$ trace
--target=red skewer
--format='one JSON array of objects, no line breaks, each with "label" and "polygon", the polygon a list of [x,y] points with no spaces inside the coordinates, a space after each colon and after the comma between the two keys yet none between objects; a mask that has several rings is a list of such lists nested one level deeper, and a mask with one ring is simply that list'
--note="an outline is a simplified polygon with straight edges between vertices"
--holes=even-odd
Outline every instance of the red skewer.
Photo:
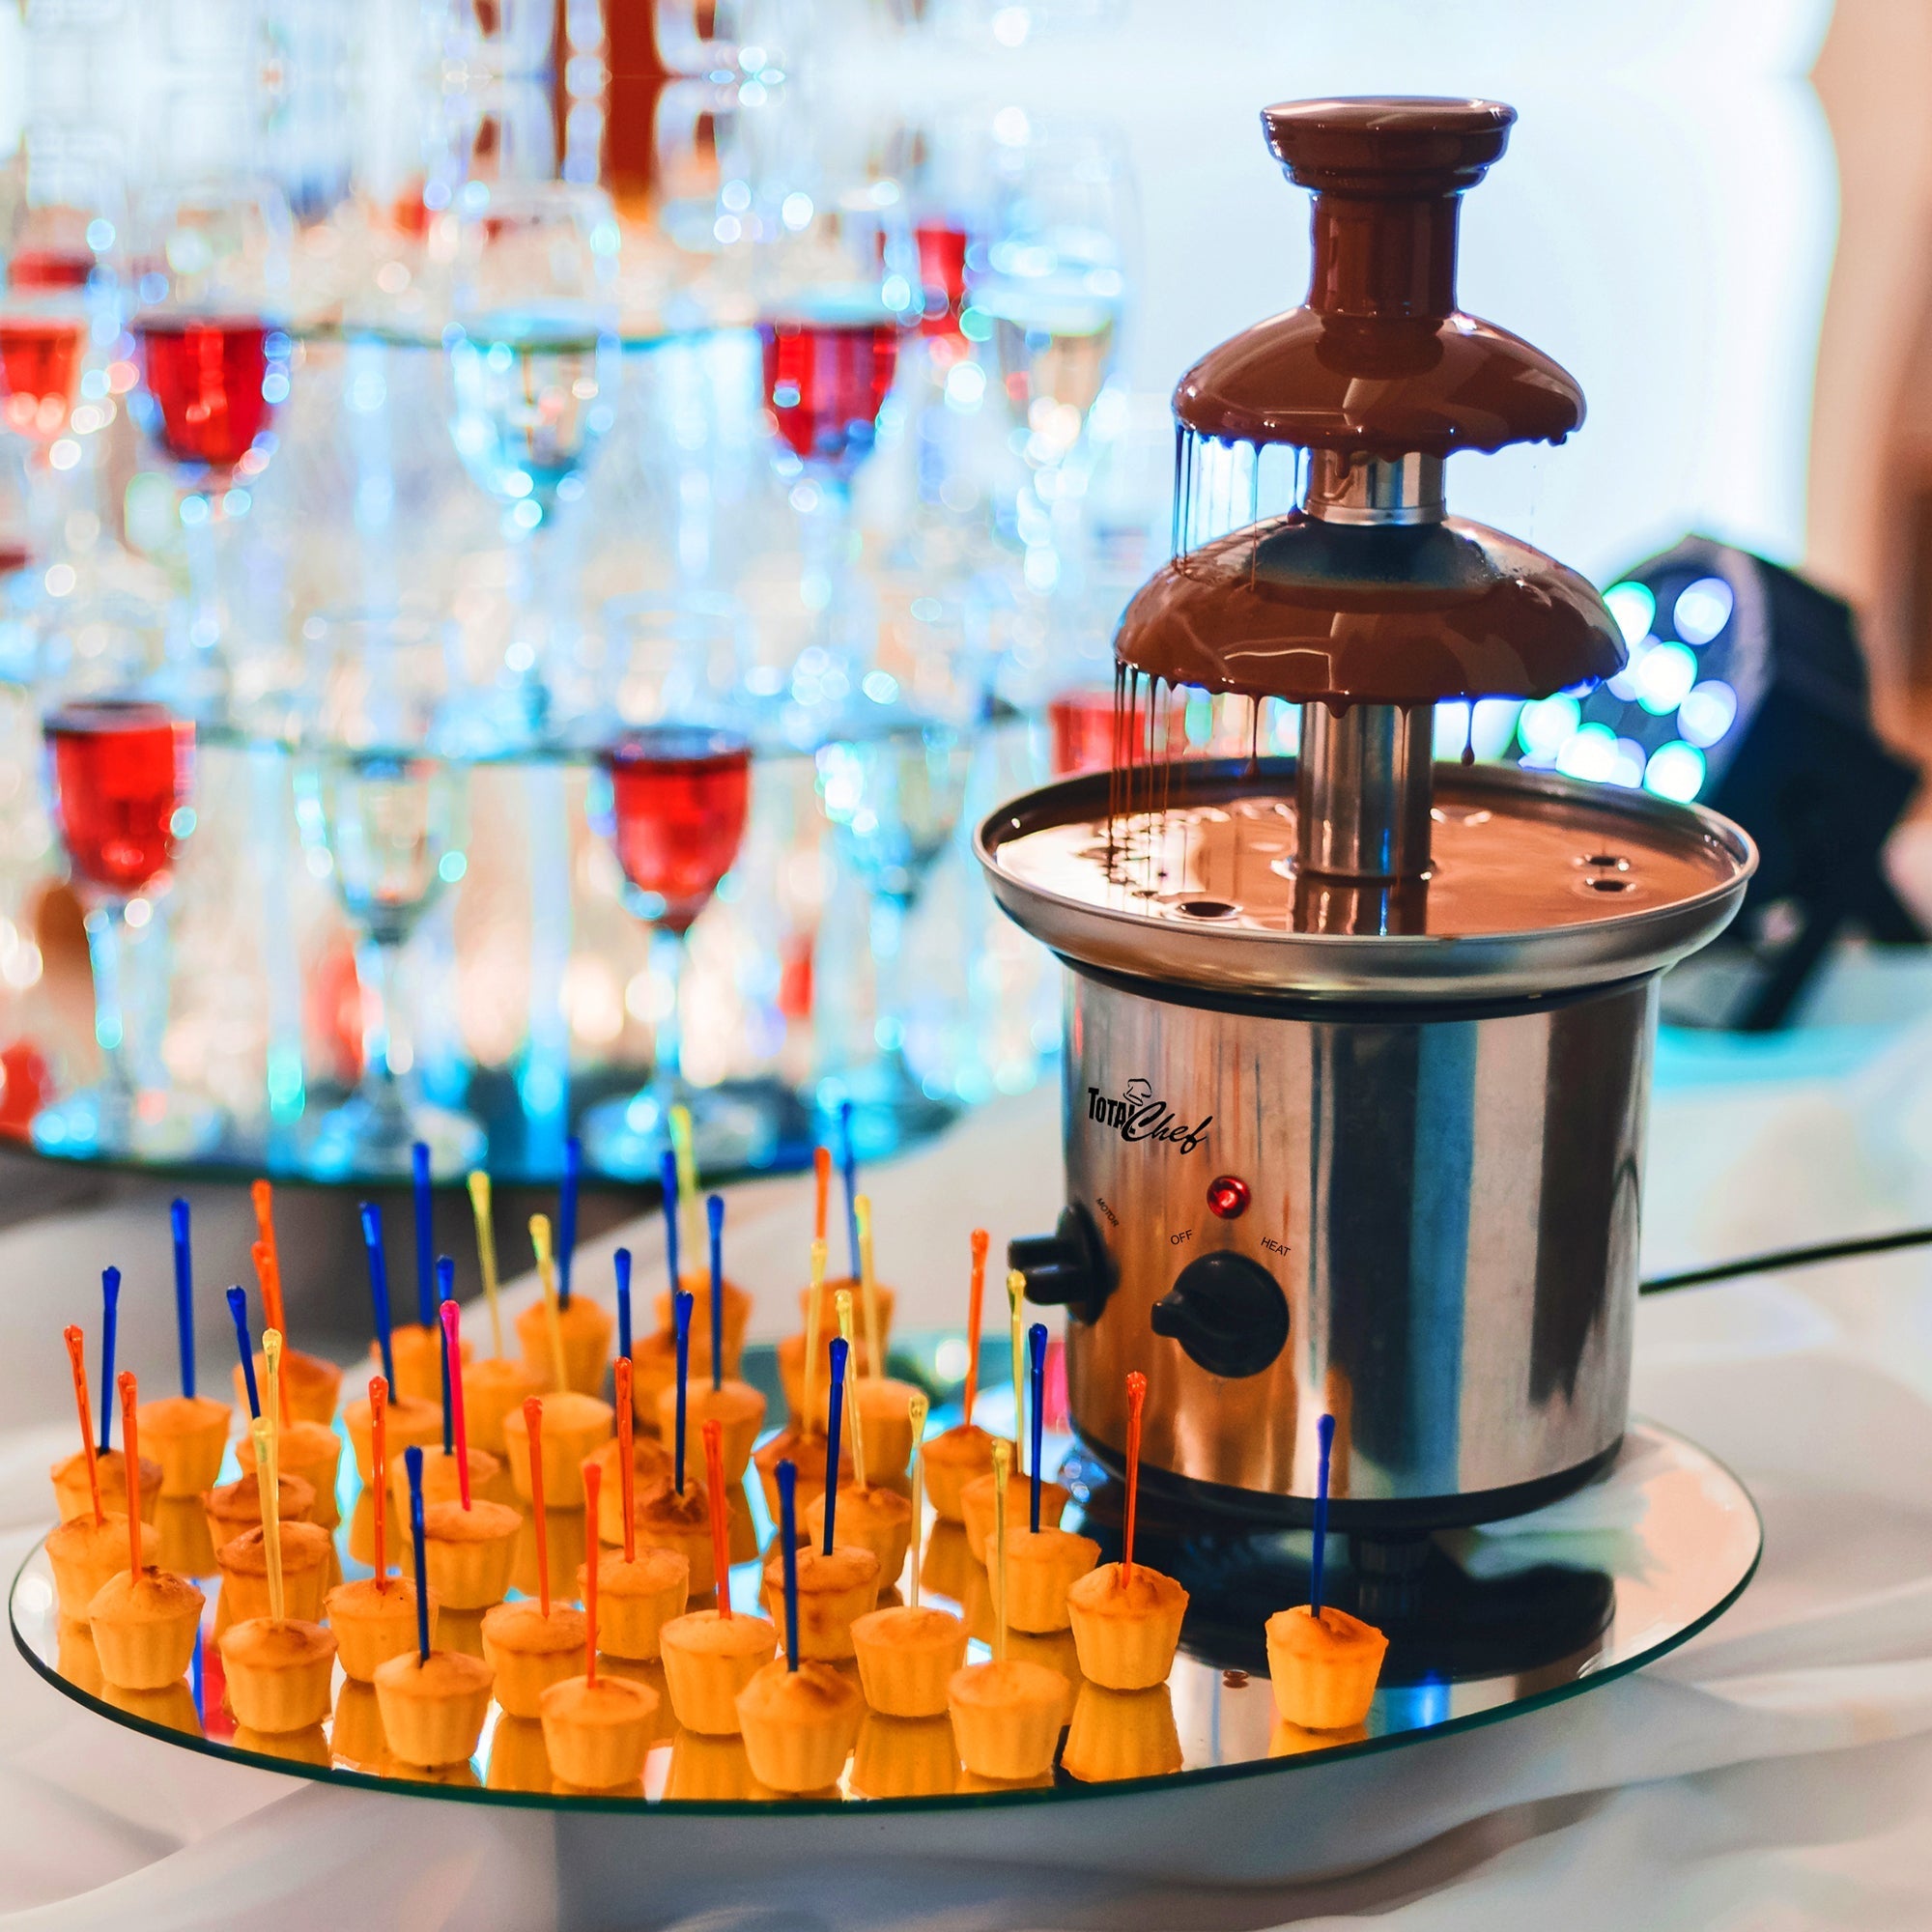
[{"label": "red skewer", "polygon": [[[84,1335],[80,1326],[69,1324],[62,1333],[70,1356],[95,1520],[97,1526],[104,1521],[91,1411],[91,1403],[84,1355]],[[138,1516],[137,1499],[130,1514]],[[133,1495],[138,1499],[138,1476]]]},{"label": "red skewer", "polygon": [[136,1376],[133,1371],[122,1371],[117,1378],[123,1414],[124,1436],[123,1452],[128,1476],[128,1515],[131,1578],[138,1583],[143,1570],[141,1544],[141,1520],[139,1506],[139,1459],[135,1429],[138,1395]]},{"label": "red skewer", "polygon": [[1130,1584],[1132,1576],[1143,1407],[1148,1385],[1145,1374],[1131,1370],[1126,1377],[1128,1414],[1126,1437],[1126,1494],[1121,1585],[1123,1592]]},{"label": "red skewer", "polygon": [[585,1566],[586,1684],[594,1686],[597,1680],[596,1664],[598,1646],[598,1573],[600,1556],[596,1532],[603,1470],[594,1461],[586,1461],[582,1467],[586,1502],[586,1520],[590,1527],[590,1548]]},{"label": "red skewer", "polygon": [[632,1390],[633,1363],[628,1356],[619,1356],[614,1368],[620,1492],[623,1515],[623,1540],[624,1561],[628,1565],[635,1560],[634,1488],[635,1470],[633,1458],[634,1417]]},{"label": "red skewer", "polygon": [[552,1612],[547,1540],[547,1523],[543,1481],[541,1436],[543,1404],[540,1397],[530,1396],[524,1405],[529,1458],[532,1515],[535,1534],[541,1613],[547,1621]]},{"label": "red skewer", "polygon": [[971,1236],[972,1268],[969,1293],[968,1342],[969,1355],[963,1405],[963,1426],[971,1426],[978,1390],[985,1267],[989,1237],[986,1229],[975,1229]]},{"label": "red skewer", "polygon": [[385,1501],[387,1486],[386,1454],[386,1409],[389,1393],[388,1383],[380,1374],[371,1378],[368,1388],[371,1416],[372,1463],[375,1479],[371,1486],[375,1574],[379,1590],[386,1587]]},{"label": "red skewer", "polygon": [[727,1523],[727,1507],[722,1460],[722,1425],[714,1418],[703,1422],[702,1432],[717,1589],[717,1607],[721,1618],[732,1615],[729,1592],[729,1545]]}]

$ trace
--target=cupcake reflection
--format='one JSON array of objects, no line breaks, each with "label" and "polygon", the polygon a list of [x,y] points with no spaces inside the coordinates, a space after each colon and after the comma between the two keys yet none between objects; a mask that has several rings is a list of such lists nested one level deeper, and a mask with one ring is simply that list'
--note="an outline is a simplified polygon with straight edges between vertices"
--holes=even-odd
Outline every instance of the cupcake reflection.
[{"label": "cupcake reflection", "polygon": [[1089,1682],[1080,1687],[1062,1754],[1061,1765],[1071,1776],[1089,1783],[1170,1775],[1182,1769],[1182,1757],[1168,1686],[1134,1691],[1110,1691]]},{"label": "cupcake reflection", "polygon": [[947,1795],[954,1792],[961,1770],[950,1718],[902,1719],[883,1717],[869,1710],[863,1720],[854,1753],[850,1780],[854,1794],[878,1799]]}]

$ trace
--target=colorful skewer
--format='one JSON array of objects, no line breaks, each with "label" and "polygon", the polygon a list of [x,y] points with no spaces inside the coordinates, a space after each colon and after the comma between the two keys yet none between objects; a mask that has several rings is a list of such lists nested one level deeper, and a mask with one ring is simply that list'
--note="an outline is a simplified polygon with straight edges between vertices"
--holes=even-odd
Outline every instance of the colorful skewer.
[{"label": "colorful skewer", "polygon": [[1024,1441],[1025,1406],[1024,1401],[1025,1356],[1023,1347],[1023,1303],[1025,1277],[1018,1269],[1009,1269],[1006,1283],[1009,1308],[1009,1340],[1011,1379],[1014,1402],[1013,1453],[1015,1473],[1023,1473],[1022,1445]]},{"label": "colorful skewer", "polygon": [[912,1448],[910,1463],[911,1500],[911,1540],[908,1604],[915,1611],[919,1606],[921,1554],[920,1545],[923,1504],[923,1457],[921,1452],[928,1410],[928,1400],[923,1391],[915,1390],[908,1401]]},{"label": "colorful skewer", "polygon": [[128,1517],[130,1550],[130,1577],[137,1583],[143,1572],[141,1542],[142,1521],[139,1505],[139,1471],[136,1410],[138,1406],[137,1378],[132,1371],[123,1371],[119,1377],[118,1387],[123,1418],[124,1451],[128,1472]]},{"label": "colorful skewer", "polygon": [[722,1254],[722,1244],[725,1208],[724,1198],[715,1193],[705,1199],[708,1232],[712,1383],[714,1393],[722,1388],[724,1374],[724,1289]]},{"label": "colorful skewer", "polygon": [[873,1255],[873,1229],[871,1204],[867,1196],[860,1195],[856,1201],[859,1236],[860,1277],[870,1373],[874,1378],[884,1375],[880,1319]]},{"label": "colorful skewer", "polygon": [[582,1151],[581,1140],[574,1135],[565,1140],[559,1196],[557,1230],[557,1301],[560,1309],[567,1310],[571,1300],[574,1255],[577,1242],[578,1215]]},{"label": "colorful skewer", "polygon": [[359,1207],[359,1217],[368,1269],[376,1333],[384,1378],[393,1390],[395,1381],[391,1336],[392,1324],[380,1206],[363,1202]]},{"label": "colorful skewer", "polygon": [[423,1455],[419,1446],[410,1445],[404,1451],[410,1496],[411,1524],[416,1590],[418,1662],[427,1666],[431,1653],[424,1513],[422,1491]]},{"label": "colorful skewer", "polygon": [[[94,1520],[97,1525],[104,1521],[99,1475],[99,1465],[92,1422],[92,1406],[84,1355],[84,1336],[80,1326],[70,1324],[63,1329],[63,1337],[71,1361],[79,1425],[86,1463]],[[138,1500],[130,1506],[130,1515],[138,1515]],[[137,1487],[129,1495],[139,1496]]]},{"label": "colorful skewer", "polygon": [[795,1492],[797,1469],[790,1459],[779,1462],[776,1472],[780,1500],[781,1560],[785,1609],[785,1644],[787,1670],[795,1673],[799,1666],[799,1634]]},{"label": "colorful skewer", "polygon": [[623,1542],[624,1561],[628,1565],[636,1560],[634,1500],[635,1493],[633,1382],[634,1364],[628,1354],[621,1354],[613,1370],[620,1489],[623,1517]]},{"label": "colorful skewer", "polygon": [[419,1324],[427,1331],[435,1326],[433,1272],[434,1237],[430,1151],[425,1143],[418,1141],[412,1144],[412,1168],[414,1239]]},{"label": "colorful skewer", "polygon": [[493,1350],[496,1356],[500,1359],[504,1353],[501,1317],[498,1296],[497,1264],[491,1208],[491,1183],[487,1171],[475,1170],[468,1176],[467,1184],[472,1208],[480,1270],[493,1330]]},{"label": "colorful skewer", "polygon": [[[862,1421],[858,1394],[858,1376],[852,1375],[845,1383],[845,1405],[851,1435],[855,1487],[862,1491],[867,1487]],[[853,1341],[853,1301],[850,1290],[840,1288],[834,1295],[840,1339],[845,1347],[849,1365]]]},{"label": "colorful skewer", "polygon": [[586,1683],[594,1686],[597,1680],[596,1668],[598,1627],[598,1576],[600,1565],[595,1530],[600,1505],[603,1468],[592,1459],[584,1463],[582,1473],[585,1495],[586,1520],[591,1526],[591,1545],[584,1567],[584,1600],[586,1659],[585,1673]]},{"label": "colorful skewer", "polygon": [[1148,1384],[1146,1376],[1138,1371],[1129,1371],[1125,1382],[1128,1412],[1125,1454],[1126,1467],[1126,1492],[1122,1563],[1120,1577],[1121,1587],[1123,1593],[1132,1581],[1143,1412]]},{"label": "colorful skewer", "polygon": [[994,1662],[1005,1662],[1007,1655],[1007,1594],[1008,1492],[1011,1469],[1010,1446],[1002,1440],[995,1440],[992,1449],[995,1519],[991,1575],[994,1632],[992,1648]]},{"label": "colorful skewer", "polygon": [[1325,1548],[1332,1447],[1335,1431],[1335,1419],[1331,1413],[1320,1417],[1317,1428],[1319,1453],[1317,1492],[1313,1513],[1310,1579],[1310,1615],[1319,1622],[1321,1613],[1325,1562]]},{"label": "colorful skewer", "polygon": [[681,1498],[685,1492],[686,1451],[690,1343],[690,1327],[693,1311],[693,1296],[686,1293],[676,1292],[673,1298],[676,1362],[673,1459],[675,1492]]},{"label": "colorful skewer", "polygon": [[679,1217],[679,1186],[675,1154],[667,1149],[660,1160],[661,1205],[665,1228],[667,1275],[669,1291],[673,1296],[679,1292],[681,1284],[681,1250]]},{"label": "colorful skewer", "polygon": [[[699,1179],[696,1160],[692,1118],[688,1108],[679,1102],[667,1110],[670,1145],[677,1166],[681,1213],[687,1215],[695,1209],[699,1197]],[[693,1231],[687,1228],[682,1231],[682,1244],[687,1250],[694,1245]]]},{"label": "colorful skewer", "polygon": [[470,1478],[468,1450],[467,1416],[461,1355],[460,1309],[454,1298],[445,1298],[440,1308],[445,1374],[445,1408],[444,1423],[445,1454],[455,1456],[459,1492],[462,1508],[468,1512],[471,1508]]},{"label": "colorful skewer", "polygon": [[802,1376],[802,1414],[796,1424],[801,1435],[809,1434],[815,1425],[815,1400],[827,1262],[827,1246],[823,1238],[815,1238],[811,1246],[810,1283],[806,1322],[806,1350]]},{"label": "colorful skewer", "polygon": [[[386,1471],[386,1413],[389,1392],[388,1383],[379,1375],[371,1377],[368,1388],[371,1422],[372,1462],[375,1471]],[[380,1477],[369,1485],[372,1503],[372,1530],[374,1572],[379,1588],[384,1586],[386,1577],[386,1495],[388,1485],[385,1477]]]},{"label": "colorful skewer", "polygon": [[968,1332],[967,1336],[968,1361],[964,1387],[962,1427],[971,1427],[979,1384],[985,1265],[990,1237],[986,1229],[975,1229],[971,1236],[972,1268],[969,1289]]},{"label": "colorful skewer", "polygon": [[189,1207],[185,1199],[176,1198],[170,1205],[178,1338],[182,1394],[190,1400],[197,1394],[193,1309],[193,1288]]},{"label": "colorful skewer", "polygon": [[548,1621],[551,1611],[551,1595],[548,1553],[547,1518],[543,1479],[541,1439],[543,1404],[541,1397],[531,1396],[523,1404],[529,1449],[531,1505],[539,1585],[539,1599],[543,1617]]},{"label": "colorful skewer", "polygon": [[[446,1458],[454,1452],[452,1387],[453,1365],[449,1324],[445,1319],[441,1324],[441,1339],[440,1350],[440,1385],[443,1427],[443,1451]],[[450,1257],[439,1257],[435,1264],[439,1320],[442,1310],[454,1308],[454,1262]]]},{"label": "colorful skewer", "polygon": [[826,1435],[826,1462],[822,1548],[824,1555],[831,1556],[834,1547],[842,1411],[848,1351],[847,1342],[841,1337],[834,1340],[830,1346],[831,1378]]},{"label": "colorful skewer", "polygon": [[556,1391],[563,1392],[568,1388],[567,1361],[557,1293],[550,1223],[547,1216],[536,1214],[529,1218],[528,1227],[544,1299]]},{"label": "colorful skewer", "polygon": [[250,1419],[259,1417],[262,1412],[253,1361],[253,1349],[248,1330],[245,1292],[238,1284],[226,1291],[226,1298],[235,1329]]},{"label": "colorful skewer", "polygon": [[[112,1418],[116,1386],[115,1366],[118,1321],[118,1302],[121,1281],[121,1270],[111,1265],[102,1270],[101,1391],[101,1432],[99,1447],[103,1456],[111,1450]],[[131,1503],[137,1490],[130,1484],[130,1514],[139,1514]]]},{"label": "colorful skewer", "polygon": [[711,1525],[718,1614],[724,1619],[730,1616],[728,1511],[725,1495],[722,1457],[722,1426],[716,1418],[705,1420],[701,1428],[706,1470],[707,1493]]},{"label": "colorful skewer", "polygon": [[632,1306],[632,1278],[633,1257],[628,1247],[619,1246],[613,1254],[618,1334],[618,1356],[629,1361],[633,1352]]},{"label": "colorful skewer", "polygon": [[1031,1391],[1030,1491],[1030,1529],[1037,1534],[1040,1528],[1042,1480],[1041,1471],[1044,1403],[1044,1366],[1048,1336],[1045,1324],[1036,1323],[1027,1331]]}]

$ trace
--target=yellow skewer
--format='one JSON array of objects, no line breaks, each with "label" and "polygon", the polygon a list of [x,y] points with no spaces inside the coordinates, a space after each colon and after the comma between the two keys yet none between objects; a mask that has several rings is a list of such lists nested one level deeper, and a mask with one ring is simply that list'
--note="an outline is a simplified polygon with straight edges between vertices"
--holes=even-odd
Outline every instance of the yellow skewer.
[{"label": "yellow skewer", "polygon": [[876,1280],[873,1260],[872,1213],[869,1196],[857,1195],[854,1206],[858,1226],[863,1299],[868,1348],[868,1372],[875,1377],[883,1375],[884,1368]]},{"label": "yellow skewer", "polygon": [[1018,1269],[1009,1269],[1007,1278],[1007,1291],[1009,1295],[1012,1387],[1014,1402],[1013,1468],[1015,1474],[1025,1474],[1023,1446],[1025,1439],[1024,1393],[1026,1375],[1022,1306],[1026,1278]]},{"label": "yellow skewer", "polygon": [[281,1364],[284,1343],[283,1333],[271,1325],[264,1330],[263,1347],[265,1365],[263,1414],[270,1422],[271,1432],[277,1442],[281,1417]]},{"label": "yellow skewer", "polygon": [[504,1354],[502,1323],[498,1298],[497,1262],[491,1212],[491,1180],[487,1172],[476,1170],[468,1176],[468,1187],[474,1216],[479,1263],[493,1332],[494,1353],[500,1359]]},{"label": "yellow skewer", "polygon": [[802,1382],[803,1415],[797,1424],[801,1433],[808,1434],[814,1428],[816,1373],[822,1328],[823,1289],[827,1264],[827,1243],[822,1239],[814,1239],[810,1251],[810,1282],[807,1313],[806,1352]]},{"label": "yellow skewer", "polygon": [[677,1174],[679,1194],[679,1242],[682,1255],[699,1255],[703,1254],[701,1218],[696,1211],[698,1207],[698,1176],[696,1162],[691,1113],[687,1107],[679,1102],[668,1109],[668,1128]]},{"label": "yellow skewer", "polygon": [[853,1312],[851,1292],[846,1288],[836,1292],[835,1300],[840,1336],[848,1346],[848,1365],[845,1385],[845,1400],[848,1433],[850,1436],[856,1488],[862,1490],[867,1488],[863,1434],[857,1388],[857,1378],[852,1370],[850,1355],[853,1340]]},{"label": "yellow skewer", "polygon": [[568,1388],[566,1358],[557,1298],[550,1222],[546,1215],[531,1215],[528,1225],[547,1311],[547,1322],[554,1361],[554,1385],[559,1394]]},{"label": "yellow skewer", "polygon": [[995,1521],[994,1561],[991,1579],[994,1623],[993,1653],[994,1662],[1005,1662],[1007,1654],[1007,1600],[1006,1577],[1007,1529],[1007,1495],[1012,1463],[1009,1447],[1005,1442],[995,1440],[992,1451],[995,1481]]},{"label": "yellow skewer", "polygon": [[921,1551],[921,1534],[923,1503],[922,1444],[928,1409],[928,1400],[923,1392],[916,1390],[909,1399],[912,1450],[910,1470],[912,1541],[911,1546],[911,1567],[908,1601],[913,1609],[919,1608]]},{"label": "yellow skewer", "polygon": [[257,1475],[271,1623],[283,1623],[285,1606],[278,1509],[278,1474],[274,1433],[265,1416],[255,1418],[250,1426],[257,1459]]}]

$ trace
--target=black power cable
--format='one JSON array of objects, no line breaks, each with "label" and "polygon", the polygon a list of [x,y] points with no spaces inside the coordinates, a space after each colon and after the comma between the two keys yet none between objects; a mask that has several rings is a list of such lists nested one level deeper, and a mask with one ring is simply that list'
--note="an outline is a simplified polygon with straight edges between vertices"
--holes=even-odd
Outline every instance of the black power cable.
[{"label": "black power cable", "polygon": [[1770,1272],[1932,1244],[1932,1227],[1919,1227],[1861,1238],[1782,1250],[1653,1278],[1640,1284],[1639,1293],[1654,1294],[1688,1289],[1761,1272]]}]

